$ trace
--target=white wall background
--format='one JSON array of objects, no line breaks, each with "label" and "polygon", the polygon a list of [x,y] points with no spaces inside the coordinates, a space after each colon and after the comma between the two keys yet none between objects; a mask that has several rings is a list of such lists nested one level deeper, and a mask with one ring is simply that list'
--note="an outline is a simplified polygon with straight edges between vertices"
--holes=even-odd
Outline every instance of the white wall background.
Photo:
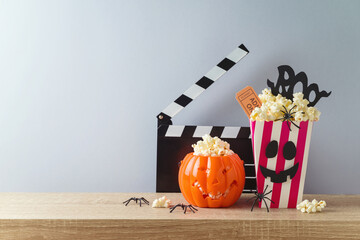
[{"label": "white wall background", "polygon": [[113,192],[155,192],[156,160],[156,115],[235,47],[244,42],[251,53],[174,119],[174,123],[181,124],[249,126],[247,117],[234,98],[235,93],[247,85],[253,86],[258,93],[266,86],[266,79],[277,80],[277,66],[284,64],[292,66],[296,72],[305,71],[311,82],[317,82],[322,90],[334,91],[329,99],[321,99],[317,106],[323,114],[314,127],[305,189],[305,193],[360,193],[359,177],[360,163],[358,98],[360,83],[360,1],[168,1],[164,0],[92,1],[85,0],[31,1],[0,1],[0,191],[23,191],[46,192],[50,191]]}]

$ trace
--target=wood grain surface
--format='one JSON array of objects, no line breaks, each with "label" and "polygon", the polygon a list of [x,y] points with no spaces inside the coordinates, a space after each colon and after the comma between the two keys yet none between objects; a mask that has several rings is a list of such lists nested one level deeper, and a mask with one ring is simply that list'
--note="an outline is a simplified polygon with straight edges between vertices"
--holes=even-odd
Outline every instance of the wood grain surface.
[{"label": "wood grain surface", "polygon": [[185,214],[180,209],[176,209],[173,213],[169,213],[169,209],[161,208],[154,209],[147,205],[141,207],[132,202],[126,207],[122,202],[131,197],[144,197],[152,203],[154,199],[166,195],[174,204],[186,202],[180,193],[175,193],[24,193],[0,193],[0,239],[106,239],[237,239],[241,238],[256,239],[360,239],[360,195],[304,195],[308,199],[326,200],[328,206],[321,213],[311,214],[302,213],[294,209],[271,209],[269,213],[257,207],[251,212],[251,202],[246,202],[253,194],[243,194],[237,203],[231,207],[214,209],[206,208],[201,208],[194,214],[189,212]]}]

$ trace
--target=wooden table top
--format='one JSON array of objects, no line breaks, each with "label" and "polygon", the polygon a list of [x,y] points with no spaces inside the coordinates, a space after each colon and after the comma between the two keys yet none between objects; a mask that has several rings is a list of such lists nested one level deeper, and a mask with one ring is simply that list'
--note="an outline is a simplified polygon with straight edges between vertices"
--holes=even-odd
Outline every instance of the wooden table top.
[{"label": "wooden table top", "polygon": [[[274,236],[278,239],[286,239],[290,237],[297,239],[305,239],[312,236],[318,239],[360,239],[360,195],[304,195],[304,199],[311,199],[323,200],[327,201],[327,206],[322,212],[313,214],[302,213],[295,209],[270,209],[269,213],[264,209],[260,209],[256,206],[253,212],[250,211],[252,202],[246,202],[254,194],[243,194],[236,204],[229,208],[199,208],[195,214],[190,212],[185,213],[179,208],[170,213],[168,208],[152,208],[151,204],[153,200],[165,195],[175,204],[180,203],[187,203],[180,193],[22,193],[0,193],[0,239],[67,239],[71,236],[77,239],[88,239],[88,237],[103,236],[99,239],[138,238],[166,239],[176,237],[197,239],[208,238],[212,239],[247,237],[262,239],[270,239]],[[150,206],[146,205],[140,206],[131,201],[127,207],[122,202],[132,197],[144,197],[150,202]]]}]

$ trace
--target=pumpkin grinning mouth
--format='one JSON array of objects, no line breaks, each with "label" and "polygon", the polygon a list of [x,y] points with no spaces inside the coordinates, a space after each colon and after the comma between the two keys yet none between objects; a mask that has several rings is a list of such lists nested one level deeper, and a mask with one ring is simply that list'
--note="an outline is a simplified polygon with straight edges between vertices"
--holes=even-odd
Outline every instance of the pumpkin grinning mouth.
[{"label": "pumpkin grinning mouth", "polygon": [[216,193],[211,192],[207,193],[205,192],[198,181],[195,181],[193,185],[193,186],[197,187],[202,194],[202,195],[205,200],[208,196],[209,197],[213,200],[217,200],[221,198],[219,197],[223,197],[225,198],[229,193],[231,189],[235,186],[237,186],[237,182],[235,179],[225,191],[226,192],[222,193],[219,191]]}]

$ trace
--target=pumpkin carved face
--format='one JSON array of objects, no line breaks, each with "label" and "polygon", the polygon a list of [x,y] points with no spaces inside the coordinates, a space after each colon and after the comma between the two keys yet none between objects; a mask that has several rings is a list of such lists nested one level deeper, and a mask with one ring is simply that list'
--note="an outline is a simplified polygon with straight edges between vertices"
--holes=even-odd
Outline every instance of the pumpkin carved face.
[{"label": "pumpkin carved face", "polygon": [[181,164],[179,172],[179,185],[184,198],[193,205],[200,207],[228,207],[234,204],[240,196],[244,187],[245,179],[245,173],[242,161],[236,153],[228,156],[197,156],[190,152],[184,159]]}]

